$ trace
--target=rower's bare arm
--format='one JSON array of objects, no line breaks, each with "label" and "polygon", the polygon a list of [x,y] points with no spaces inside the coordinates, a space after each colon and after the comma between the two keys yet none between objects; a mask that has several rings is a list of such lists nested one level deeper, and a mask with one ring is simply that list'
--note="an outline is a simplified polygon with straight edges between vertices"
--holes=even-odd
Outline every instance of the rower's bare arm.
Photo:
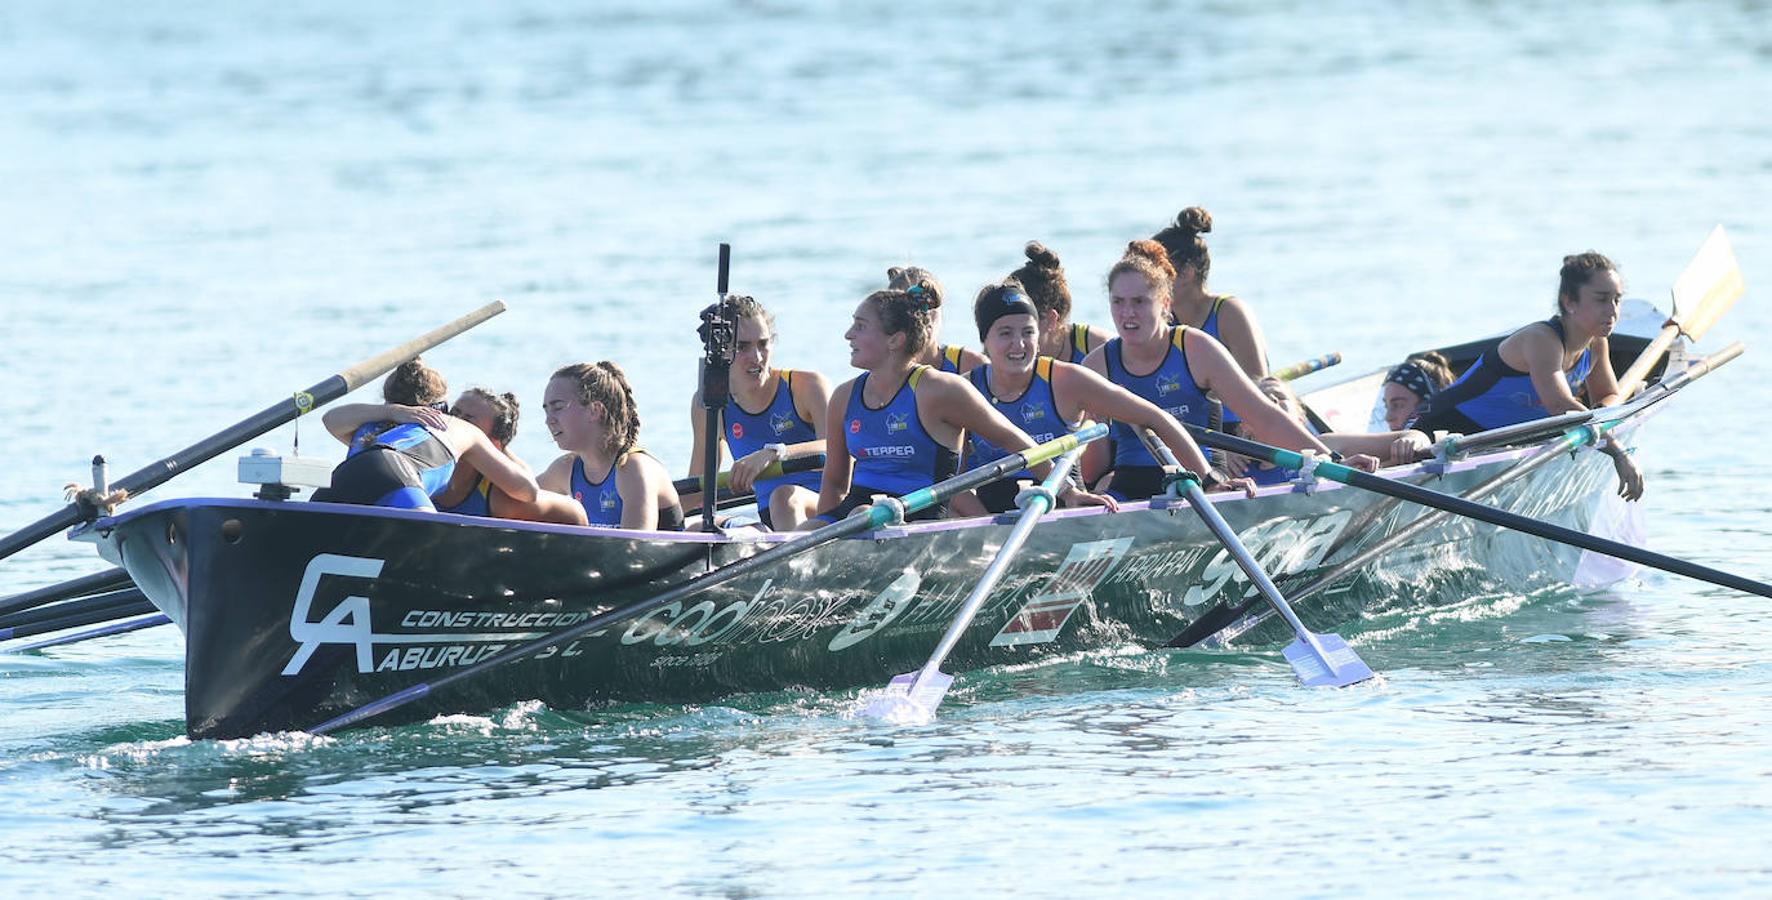
[{"label": "rower's bare arm", "polygon": [[1092,413],[1132,425],[1151,428],[1184,466],[1195,473],[1204,474],[1210,466],[1202,451],[1174,418],[1157,406],[1082,366],[1056,362],[1053,366],[1055,392],[1068,403],[1077,403],[1078,410],[1060,410],[1075,421],[1075,414],[1085,409]]},{"label": "rower's bare arm", "polygon": [[1333,433],[1320,436],[1321,440],[1332,450],[1348,456],[1367,455],[1383,461],[1384,465],[1391,466],[1412,464],[1425,455],[1431,455],[1432,439],[1425,433],[1414,429],[1374,433]]},{"label": "rower's bare arm", "polygon": [[1507,340],[1518,342],[1519,353],[1523,357],[1534,389],[1548,416],[1587,409],[1572,393],[1567,383],[1563,360],[1564,352],[1562,343],[1548,327],[1536,327],[1522,330]]},{"label": "rower's bare arm", "polygon": [[430,407],[417,407],[385,403],[357,403],[342,405],[330,408],[322,415],[322,425],[340,442],[349,443],[352,435],[360,426],[373,422],[390,421],[401,424],[421,424],[428,427],[443,428],[446,422],[444,414]]},{"label": "rower's bare arm", "polygon": [[616,486],[622,502],[621,528],[648,531],[657,530],[660,496],[664,488],[669,486],[669,478],[662,465],[643,454],[630,452],[618,467],[616,474]]},{"label": "rower's bare arm", "polygon": [[572,467],[576,458],[575,454],[567,453],[556,458],[537,479],[537,483],[542,489],[570,495],[570,483]]},{"label": "rower's bare arm", "polygon": [[1319,438],[1262,393],[1220,344],[1204,333],[1189,328],[1186,338],[1188,363],[1197,381],[1205,380],[1203,386],[1215,393],[1244,423],[1255,440],[1292,450],[1314,450],[1327,456],[1331,451]]},{"label": "rower's bare arm", "polygon": [[537,480],[526,467],[514,460],[497,447],[477,428],[464,421],[448,429],[452,437],[458,434],[467,439],[463,443],[462,460],[471,465],[498,488],[517,501],[528,502],[536,498],[539,488]]},{"label": "rower's bare arm", "polygon": [[1247,305],[1240,298],[1232,297],[1225,300],[1219,311],[1220,340],[1241,369],[1253,380],[1267,375],[1265,339],[1258,322]]},{"label": "rower's bare arm", "polygon": [[[689,463],[688,475],[693,478],[703,473],[703,460],[707,437],[705,430],[705,411],[701,405],[701,394],[698,389],[692,397],[691,417],[692,429],[692,451]],[[717,451],[717,460],[723,460],[725,456],[724,442],[720,441]],[[723,413],[716,413],[716,424],[723,429]]]},{"label": "rower's bare arm", "polygon": [[1604,337],[1596,338],[1591,347],[1593,363],[1587,378],[1587,390],[1589,398],[1595,406],[1611,406],[1620,403],[1624,398],[1620,395],[1617,377],[1611,364],[1609,353],[1609,339]]},{"label": "rower's bare arm", "polygon": [[806,370],[796,370],[791,383],[791,391],[796,410],[805,421],[812,424],[818,439],[789,445],[789,455],[795,455],[823,450],[823,438],[828,427],[827,415],[832,395],[832,389],[827,378],[821,372]]},{"label": "rower's bare arm", "polygon": [[826,459],[822,476],[818,512],[823,515],[837,508],[851,489],[852,463],[847,446],[843,417],[854,382],[850,379],[834,391],[827,409],[825,432],[825,447]]}]

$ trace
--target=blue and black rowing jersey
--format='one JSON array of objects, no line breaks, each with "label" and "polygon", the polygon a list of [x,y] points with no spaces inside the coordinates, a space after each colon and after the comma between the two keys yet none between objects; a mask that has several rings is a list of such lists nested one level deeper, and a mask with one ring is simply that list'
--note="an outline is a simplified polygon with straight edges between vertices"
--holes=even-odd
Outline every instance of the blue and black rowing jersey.
[{"label": "blue and black rowing jersey", "polygon": [[927,487],[956,473],[958,458],[954,451],[937,443],[921,423],[916,403],[915,388],[928,367],[919,365],[912,368],[905,382],[885,405],[877,409],[869,408],[863,398],[869,373],[863,373],[855,380],[845,408],[844,423],[848,450],[854,461],[851,494],[861,490],[897,495]]},{"label": "blue and black rowing jersey", "polygon": [[939,348],[941,359],[939,371],[956,374],[960,373],[959,367],[962,360],[963,347],[956,345],[943,345]]},{"label": "blue and black rowing jersey", "polygon": [[[792,370],[777,370],[778,387],[769,404],[760,412],[752,413],[742,408],[734,397],[729,397],[723,415],[723,438],[731,455],[735,460],[755,452],[772,443],[793,444],[816,439],[817,435],[813,424],[801,417],[794,402],[791,386]],[[804,486],[816,493],[820,488],[822,471],[808,471],[755,481],[753,488],[760,513],[768,510],[771,492],[783,484]]]},{"label": "blue and black rowing jersey", "polygon": [[1071,327],[1069,361],[1073,364],[1081,364],[1083,359],[1087,357],[1089,351],[1088,342],[1089,328],[1087,324],[1079,323],[1073,323]]},{"label": "blue and black rowing jersey", "polygon": [[[1175,326],[1164,358],[1153,372],[1137,376],[1126,369],[1122,356],[1122,338],[1115,337],[1104,344],[1108,379],[1158,406],[1183,423],[1205,428],[1208,423],[1208,405],[1206,396],[1195,381],[1188,366],[1184,344],[1187,327]],[[1114,448],[1114,469],[1132,466],[1155,467],[1161,464],[1147,451],[1132,426],[1117,421],[1112,423],[1110,433]]]},{"label": "blue and black rowing jersey", "polygon": [[[1000,400],[993,395],[989,382],[990,364],[986,363],[972,370],[967,377],[974,387],[1013,424],[1031,437],[1035,443],[1044,443],[1075,430],[1075,424],[1062,418],[1054,396],[1051,380],[1053,360],[1049,357],[1037,357],[1031,381],[1021,394],[1012,399]],[[969,435],[968,450],[963,468],[970,469],[992,462],[1010,454],[977,435]],[[1031,474],[1024,470],[1010,478],[1032,478]]]},{"label": "blue and black rowing jersey", "polygon": [[438,511],[465,515],[487,517],[491,516],[489,495],[493,485],[483,476],[477,475],[475,484],[463,500],[453,506],[439,506]]},{"label": "blue and black rowing jersey", "polygon": [[[600,481],[593,482],[588,479],[582,457],[575,457],[571,473],[570,484],[571,495],[584,508],[588,522],[591,526],[621,527],[624,504],[616,484],[616,473],[622,463],[619,458]],[[662,508],[658,511],[657,530],[664,531],[682,530],[684,518],[681,505],[677,504],[669,508]],[[633,454],[647,453],[642,448],[634,447],[627,452]]]},{"label": "blue and black rowing jersey", "polygon": [[[1428,431],[1443,430],[1470,433],[1545,417],[1547,412],[1528,373],[1514,369],[1502,360],[1498,352],[1502,337],[1489,345],[1472,365],[1452,384],[1433,397],[1411,427]],[[1592,347],[1583,350],[1570,370],[1563,374],[1571,392],[1578,394],[1592,368]],[[1561,342],[1565,333],[1559,317],[1554,316],[1543,323],[1551,327]]]},{"label": "blue and black rowing jersey", "polygon": [[360,504],[409,509],[435,510],[429,495],[445,489],[457,464],[451,448],[426,427],[415,423],[397,424],[383,421],[363,424],[353,432],[344,461],[334,469],[331,486],[316,491],[312,498],[317,501]]}]

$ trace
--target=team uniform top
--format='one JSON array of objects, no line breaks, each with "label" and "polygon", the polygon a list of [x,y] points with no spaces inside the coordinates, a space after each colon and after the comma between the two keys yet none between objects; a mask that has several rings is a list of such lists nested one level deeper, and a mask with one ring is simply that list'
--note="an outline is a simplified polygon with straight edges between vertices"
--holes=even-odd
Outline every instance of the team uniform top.
[{"label": "team uniform top", "polygon": [[[1221,324],[1219,320],[1219,312],[1222,305],[1230,295],[1218,295],[1213,297],[1212,305],[1208,315],[1199,329],[1217,340],[1222,344],[1221,330]],[[1228,426],[1241,420],[1227,407],[1222,409],[1222,422]]]},{"label": "team uniform top", "polygon": [[[1514,369],[1502,360],[1498,351],[1502,337],[1491,344],[1457,380],[1433,398],[1411,427],[1427,430],[1448,430],[1470,433],[1545,417],[1547,412],[1528,373]],[[1564,375],[1571,392],[1578,394],[1592,367],[1592,350],[1584,349],[1574,364]],[[1559,317],[1554,316],[1543,323],[1552,328],[1561,343],[1565,332]]]},{"label": "team uniform top", "polygon": [[484,476],[477,476],[473,487],[463,500],[452,506],[440,506],[438,511],[465,515],[487,517],[491,517],[489,496],[492,485]]},{"label": "team uniform top", "polygon": [[[574,457],[570,483],[571,495],[584,508],[589,524],[593,526],[621,527],[623,504],[614,476],[619,464],[612,465],[601,481],[591,482],[586,475],[582,457]],[[664,531],[682,530],[683,515],[680,503],[666,509],[659,509],[657,530]],[[642,448],[634,447],[628,453],[646,453]]]},{"label": "team uniform top", "polygon": [[[799,414],[792,397],[791,378],[795,373],[790,370],[775,370],[780,377],[777,390],[769,403],[761,412],[753,413],[743,409],[734,397],[729,396],[723,415],[723,438],[735,461],[772,443],[793,444],[816,439],[817,435],[814,426]],[[779,486],[785,484],[804,486],[815,492],[819,490],[822,473],[818,470],[785,475],[777,478],[756,480],[753,488],[760,514],[768,510],[771,493]]]},{"label": "team uniform top", "polygon": [[[1106,341],[1104,356],[1109,380],[1161,408],[1183,423],[1203,427],[1207,426],[1209,405],[1205,394],[1197,385],[1188,366],[1184,345],[1186,326],[1175,326],[1164,358],[1151,373],[1135,376],[1125,368],[1122,356],[1122,338],[1116,337]],[[1145,448],[1132,426],[1116,421],[1111,425],[1110,434],[1114,448],[1114,468],[1135,467],[1156,467],[1161,465]]]},{"label": "team uniform top", "polygon": [[435,510],[429,495],[443,490],[451,478],[456,462],[452,450],[429,429],[416,423],[395,424],[383,421],[362,424],[352,434],[344,461],[334,469],[331,486],[316,491],[312,499],[323,502],[353,503],[397,508]]},{"label": "team uniform top", "polygon": [[1081,364],[1088,354],[1088,345],[1089,325],[1082,323],[1073,323],[1071,329],[1069,362],[1073,364]]},{"label": "team uniform top", "polygon": [[959,374],[959,367],[962,357],[963,347],[956,345],[942,345],[940,348],[941,362],[939,371],[955,374]]},{"label": "team uniform top", "polygon": [[[972,370],[967,377],[974,387],[1013,424],[1031,437],[1036,444],[1047,442],[1075,430],[1075,423],[1065,421],[1061,416],[1053,394],[1051,379],[1053,360],[1042,355],[1036,359],[1033,376],[1025,390],[1015,398],[1000,400],[993,395],[989,385],[990,364],[986,363]],[[975,434],[968,437],[969,448],[963,469],[972,469],[1011,454]],[[1024,470],[1010,478],[1032,478],[1031,474]]]},{"label": "team uniform top", "polygon": [[916,406],[915,387],[928,366],[914,366],[905,382],[883,408],[868,408],[862,399],[869,373],[863,372],[855,381],[846,405],[844,419],[848,451],[854,460],[851,494],[861,491],[898,495],[929,486],[957,472],[957,453],[936,442],[922,425]]}]

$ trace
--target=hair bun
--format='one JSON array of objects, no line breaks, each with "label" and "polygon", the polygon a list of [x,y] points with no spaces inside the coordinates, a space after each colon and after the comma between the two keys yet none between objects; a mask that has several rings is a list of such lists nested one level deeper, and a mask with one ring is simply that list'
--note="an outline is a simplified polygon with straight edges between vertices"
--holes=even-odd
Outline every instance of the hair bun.
[{"label": "hair bun", "polygon": [[1174,227],[1181,230],[1195,234],[1206,234],[1212,232],[1212,218],[1209,212],[1202,207],[1194,206],[1185,209],[1178,213],[1174,221]]},{"label": "hair bun", "polygon": [[1033,266],[1043,269],[1057,270],[1063,267],[1057,254],[1038,241],[1030,241],[1024,249],[1025,256]]}]

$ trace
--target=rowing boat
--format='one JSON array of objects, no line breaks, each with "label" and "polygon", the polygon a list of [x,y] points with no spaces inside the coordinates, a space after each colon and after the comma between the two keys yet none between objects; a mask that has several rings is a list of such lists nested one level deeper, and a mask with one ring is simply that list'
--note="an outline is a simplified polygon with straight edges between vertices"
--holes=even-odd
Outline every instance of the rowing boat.
[{"label": "rowing boat", "polygon": [[[631,532],[277,499],[192,498],[161,502],[98,520],[74,532],[120,566],[185,635],[186,729],[193,738],[229,738],[312,726],[364,703],[581,622],[798,537],[794,535]],[[898,525],[830,544],[425,697],[386,717],[389,723],[491,709],[534,698],[561,709],[614,700],[689,702],[795,685],[828,690],[875,684],[921,663],[1012,526],[1007,516]],[[1019,663],[1103,647],[1163,645],[1214,603],[1254,595],[1241,570],[1181,500],[1159,498],[1110,513],[1100,509],[1059,510],[1045,516],[948,658],[959,669]],[[1308,580],[1409,526],[1424,510],[1326,481],[1213,496],[1213,503],[1271,573]],[[1473,566],[1512,588],[1531,588],[1574,578],[1584,552],[1452,518],[1313,597],[1305,617],[1326,622],[1346,620],[1437,566]],[[1591,527],[1614,476],[1607,458],[1585,451],[1563,455],[1487,498],[1496,507],[1579,529]],[[1382,476],[1460,495],[1504,473],[1535,452],[1528,444],[1489,449],[1460,458],[1385,470]],[[1618,337],[1613,352],[1627,361],[1648,339]],[[1627,436],[1648,412],[1618,426]]]}]

